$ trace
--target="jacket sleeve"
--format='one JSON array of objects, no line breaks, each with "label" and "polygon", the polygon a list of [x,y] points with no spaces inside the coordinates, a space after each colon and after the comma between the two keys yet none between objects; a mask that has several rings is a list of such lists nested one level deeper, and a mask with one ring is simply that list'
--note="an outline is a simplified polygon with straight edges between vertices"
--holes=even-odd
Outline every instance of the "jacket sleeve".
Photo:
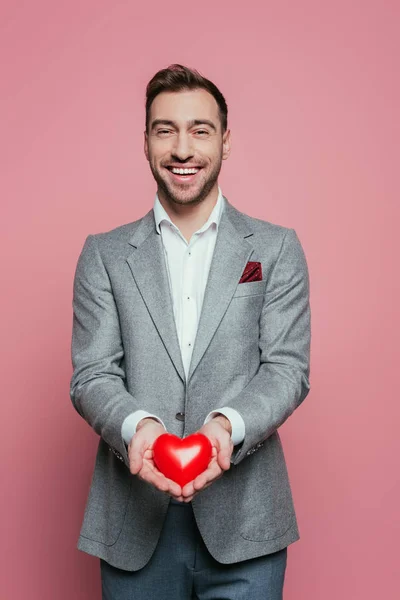
[{"label": "jacket sleeve", "polygon": [[109,277],[100,255],[95,235],[88,235],[78,260],[74,279],[73,296],[72,358],[73,372],[70,387],[70,398],[75,409],[104,440],[117,457],[129,467],[129,461],[122,433],[122,423],[127,416],[140,408],[132,395],[125,388],[124,353],[118,313]]},{"label": "jacket sleeve", "polygon": [[306,397],[309,391],[311,320],[309,297],[309,276],[305,255],[297,235],[294,229],[288,229],[284,236],[278,256],[266,286],[260,321],[259,345],[260,353],[260,365],[258,371],[245,388],[235,397],[229,400],[229,405],[240,413],[245,423],[245,437],[242,444],[233,454],[231,462],[237,464],[261,446],[263,442],[281,426]]}]

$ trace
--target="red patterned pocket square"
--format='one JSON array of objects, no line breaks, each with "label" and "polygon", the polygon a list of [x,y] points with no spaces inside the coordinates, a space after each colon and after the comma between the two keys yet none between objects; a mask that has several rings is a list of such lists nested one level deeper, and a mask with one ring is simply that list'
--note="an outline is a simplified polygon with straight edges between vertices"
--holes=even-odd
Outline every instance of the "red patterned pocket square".
[{"label": "red patterned pocket square", "polygon": [[240,279],[239,283],[251,282],[256,281],[262,281],[262,267],[260,262],[248,262],[246,266]]}]

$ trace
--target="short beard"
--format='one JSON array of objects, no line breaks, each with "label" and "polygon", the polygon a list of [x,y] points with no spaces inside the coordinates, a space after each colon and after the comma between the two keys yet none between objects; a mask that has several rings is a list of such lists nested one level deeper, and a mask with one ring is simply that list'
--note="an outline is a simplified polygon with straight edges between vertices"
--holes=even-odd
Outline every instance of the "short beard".
[{"label": "short beard", "polygon": [[165,182],[153,168],[150,161],[149,164],[154,178],[159,188],[169,202],[181,205],[195,205],[200,203],[205,200],[218,180],[222,165],[222,155],[220,160],[202,187],[197,195],[189,200],[183,200],[173,194],[170,190]]}]

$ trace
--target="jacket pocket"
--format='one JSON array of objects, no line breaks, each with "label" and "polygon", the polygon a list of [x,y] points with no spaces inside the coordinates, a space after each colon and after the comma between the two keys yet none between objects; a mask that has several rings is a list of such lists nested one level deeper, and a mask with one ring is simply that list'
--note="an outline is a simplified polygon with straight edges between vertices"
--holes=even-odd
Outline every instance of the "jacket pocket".
[{"label": "jacket pocket", "polygon": [[100,443],[86,507],[80,535],[108,546],[115,544],[119,537],[125,521],[132,483],[132,478],[125,464],[115,458],[105,442],[101,441]]},{"label": "jacket pocket", "polygon": [[276,520],[266,523],[262,523],[258,522],[253,524],[240,533],[241,537],[250,541],[261,542],[276,539],[283,536],[292,526],[295,522],[295,515],[289,512],[284,514],[281,513],[276,515]]}]

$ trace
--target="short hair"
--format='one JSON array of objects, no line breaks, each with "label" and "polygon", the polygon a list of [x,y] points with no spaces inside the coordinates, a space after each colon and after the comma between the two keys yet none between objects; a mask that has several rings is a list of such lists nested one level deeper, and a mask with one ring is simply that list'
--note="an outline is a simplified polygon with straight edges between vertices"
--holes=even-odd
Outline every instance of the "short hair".
[{"label": "short hair", "polygon": [[146,88],[146,131],[148,134],[150,110],[152,104],[157,95],[163,92],[177,92],[187,90],[203,89],[209,92],[213,96],[217,103],[219,111],[222,133],[226,132],[228,125],[228,109],[227,104],[223,95],[214,83],[204,77],[196,70],[175,63],[170,65],[166,68],[158,71],[149,82]]}]

